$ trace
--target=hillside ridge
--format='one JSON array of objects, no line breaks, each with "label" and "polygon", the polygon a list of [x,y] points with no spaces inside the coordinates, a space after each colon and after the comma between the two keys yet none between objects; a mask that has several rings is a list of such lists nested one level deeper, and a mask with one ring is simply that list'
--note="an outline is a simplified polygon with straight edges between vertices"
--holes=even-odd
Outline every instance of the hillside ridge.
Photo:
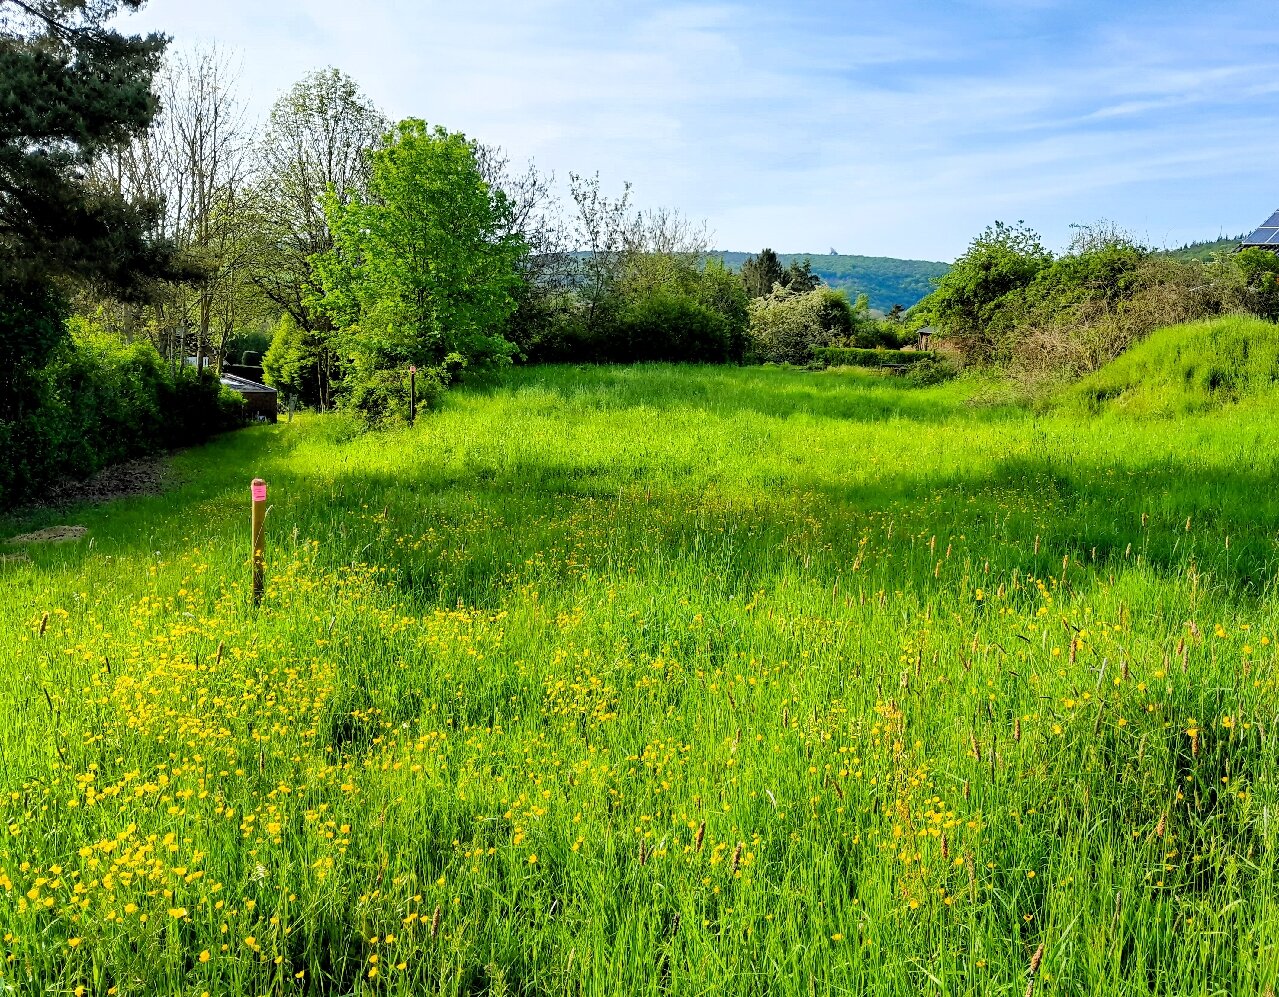
[{"label": "hillside ridge", "polygon": [[[847,291],[852,298],[862,293],[867,294],[871,308],[886,312],[896,303],[909,309],[933,290],[932,280],[948,272],[950,264],[934,261],[842,254],[778,253],[779,259],[785,267],[793,261],[810,260],[813,271],[829,286]],[[746,259],[755,253],[714,250],[707,255],[721,259],[730,269],[739,270]]]}]

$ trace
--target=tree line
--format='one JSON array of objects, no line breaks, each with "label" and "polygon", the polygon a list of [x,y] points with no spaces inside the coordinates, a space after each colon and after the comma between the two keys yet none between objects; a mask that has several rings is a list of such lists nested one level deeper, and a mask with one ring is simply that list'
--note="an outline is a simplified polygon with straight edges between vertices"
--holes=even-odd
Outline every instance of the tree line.
[{"label": "tree line", "polygon": [[[309,73],[277,99],[263,122],[253,122],[237,89],[236,60],[216,48],[171,54],[162,35],[130,36],[111,26],[114,14],[138,8],[143,0],[0,0],[0,76],[9,110],[0,131],[0,249],[8,266],[0,288],[4,344],[13,362],[5,373],[0,432],[8,488],[58,472],[82,472],[134,448],[191,441],[236,421],[236,400],[211,385],[202,368],[247,365],[299,403],[325,409],[342,406],[372,423],[404,414],[410,366],[428,404],[461,376],[515,362],[809,362],[813,346],[894,346],[906,335],[900,322],[875,320],[865,303],[823,287],[806,261],[786,266],[767,248],[735,273],[710,255],[707,228],[670,209],[635,210],[629,183],[611,192],[597,175],[570,173],[562,202],[553,175],[513,163],[501,148],[417,118],[392,122],[348,76],[333,67]],[[185,407],[193,415],[180,433],[168,409]]]},{"label": "tree line", "polygon": [[1071,244],[1061,255],[1048,251],[1038,233],[1023,223],[994,223],[977,236],[927,297],[912,310],[913,323],[930,322],[945,341],[969,364],[994,367],[1035,394],[1096,370],[1157,328],[1226,313],[1252,314],[1273,321],[1279,319],[1279,255],[1255,247],[1235,253],[1236,242],[1225,244],[1205,260],[1154,251],[1111,222],[1075,226]]}]

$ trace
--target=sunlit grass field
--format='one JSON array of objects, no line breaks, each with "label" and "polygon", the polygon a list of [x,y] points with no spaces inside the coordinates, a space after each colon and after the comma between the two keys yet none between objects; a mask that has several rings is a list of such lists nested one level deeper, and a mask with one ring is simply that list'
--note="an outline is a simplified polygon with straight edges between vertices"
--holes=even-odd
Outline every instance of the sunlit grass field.
[{"label": "sunlit grass field", "polygon": [[[88,525],[85,541],[30,549],[31,563],[0,562],[0,994],[771,994],[1273,994],[1279,977],[1279,651],[1279,425],[1266,398],[1177,420],[1042,414],[970,404],[971,382],[921,389],[858,372],[656,367],[517,370],[493,386],[460,389],[413,429],[355,436],[341,419],[314,416],[242,432],[176,458],[177,486],[167,495],[8,522],[9,532],[63,521]],[[259,611],[249,604],[249,480],[269,480],[268,591]]]}]

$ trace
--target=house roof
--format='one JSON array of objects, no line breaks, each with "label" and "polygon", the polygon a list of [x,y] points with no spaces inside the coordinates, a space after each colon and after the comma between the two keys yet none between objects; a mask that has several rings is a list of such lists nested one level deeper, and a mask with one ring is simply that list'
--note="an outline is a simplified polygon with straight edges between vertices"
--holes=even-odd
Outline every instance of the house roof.
[{"label": "house roof", "polygon": [[233,375],[223,373],[220,378],[221,384],[241,393],[261,393],[274,395],[278,392],[274,388]]},{"label": "house roof", "polygon": [[1279,211],[1276,211],[1260,226],[1242,240],[1241,247],[1249,247],[1262,246],[1279,249]]}]

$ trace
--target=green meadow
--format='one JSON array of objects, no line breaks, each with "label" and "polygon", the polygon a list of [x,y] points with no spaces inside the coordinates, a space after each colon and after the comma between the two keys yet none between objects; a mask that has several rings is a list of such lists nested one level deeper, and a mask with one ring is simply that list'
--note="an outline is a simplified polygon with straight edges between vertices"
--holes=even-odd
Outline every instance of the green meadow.
[{"label": "green meadow", "polygon": [[[30,562],[0,561],[0,994],[451,994],[593,995],[722,994],[1273,994],[1279,979],[1279,656],[1279,425],[1268,385],[1169,418],[1120,403],[1122,371],[1083,403],[1041,411],[984,403],[976,380],[923,388],[861,371],[659,366],[524,368],[453,392],[415,427],[361,434],[339,416],[308,416],[236,433],[176,456],[166,494],[8,520],[6,535],[63,521],[90,528],[83,541],[26,547]],[[270,482],[266,598],[256,611],[249,602],[249,480]]]}]

